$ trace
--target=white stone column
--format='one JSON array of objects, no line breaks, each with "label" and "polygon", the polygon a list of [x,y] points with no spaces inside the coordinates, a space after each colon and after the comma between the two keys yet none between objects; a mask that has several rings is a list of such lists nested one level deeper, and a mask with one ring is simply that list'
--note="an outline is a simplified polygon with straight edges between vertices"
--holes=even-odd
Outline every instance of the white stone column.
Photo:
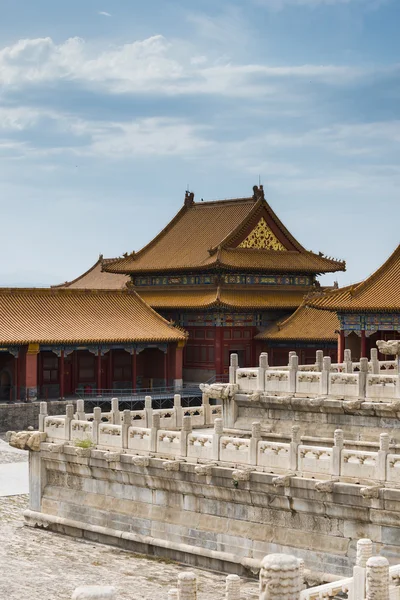
[{"label": "white stone column", "polygon": [[296,472],[298,468],[298,448],[301,442],[300,427],[296,425],[291,427],[291,431],[290,454],[290,471]]},{"label": "white stone column", "polygon": [[295,394],[296,392],[296,383],[297,375],[299,360],[297,354],[293,352],[290,356],[289,363],[289,393]]},{"label": "white stone column", "polygon": [[197,600],[197,580],[195,575],[189,571],[185,573],[181,573],[178,577],[178,582],[179,600]]},{"label": "white stone column", "polygon": [[121,423],[120,413],[119,406],[119,399],[117,398],[112,398],[111,403],[111,423],[115,425],[120,425]]},{"label": "white stone column", "polygon": [[168,593],[168,600],[179,600],[179,593],[177,588],[172,588]]},{"label": "white stone column", "polygon": [[356,564],[353,570],[353,583],[352,600],[364,600],[366,591],[366,566],[368,559],[372,557],[372,553],[373,547],[371,539],[360,539],[357,543],[357,549]]},{"label": "white stone column", "polygon": [[152,405],[152,397],[150,396],[146,396],[145,399],[145,426],[148,428],[152,426],[152,416],[153,412]]},{"label": "white stone column", "polygon": [[368,370],[368,359],[364,357],[360,359],[360,371],[358,376],[359,380],[359,390],[358,394],[360,399],[364,399],[366,396],[366,389]]},{"label": "white stone column", "polygon": [[341,464],[341,455],[344,444],[344,433],[342,429],[337,429],[334,433],[334,445],[332,449],[332,476],[340,476]]},{"label": "white stone column", "polygon": [[229,378],[229,383],[231,384],[235,384],[236,382],[236,372],[239,366],[238,361],[238,355],[234,353],[230,356]]},{"label": "white stone column", "polygon": [[366,565],[366,600],[389,600],[389,563],[386,558],[380,556],[369,558]]},{"label": "white stone column", "polygon": [[179,394],[175,394],[174,397],[174,406],[176,417],[176,427],[181,429],[182,425],[183,409],[182,410],[181,395]]},{"label": "white stone column", "polygon": [[128,409],[123,411],[122,435],[122,446],[123,450],[128,448],[129,433],[129,428],[131,427],[132,423],[132,418],[131,411]]},{"label": "white stone column", "polygon": [[214,420],[214,432],[212,442],[212,459],[218,461],[220,456],[220,439],[223,434],[223,420],[219,418]]},{"label": "white stone column", "polygon": [[153,413],[152,418],[151,428],[150,439],[150,452],[157,452],[157,441],[158,431],[160,428],[160,415],[157,413]]},{"label": "white stone column", "polygon": [[47,402],[40,402],[39,424],[39,431],[44,433],[45,429],[45,419],[48,415],[47,404]]},{"label": "white stone column", "polygon": [[252,425],[252,435],[250,439],[249,456],[250,454],[250,465],[257,465],[258,445],[261,438],[261,422],[253,422]]},{"label": "white stone column", "polygon": [[185,457],[187,456],[187,442],[189,434],[192,433],[192,420],[191,416],[184,416],[182,425],[180,443],[180,456]]},{"label": "white stone column", "polygon": [[84,586],[76,589],[72,596],[72,600],[116,600],[116,593],[114,587],[106,586]]},{"label": "white stone column", "polygon": [[204,416],[203,425],[212,424],[211,418],[210,401],[209,397],[205,394],[203,392],[202,397],[203,418]]},{"label": "white stone column", "polygon": [[260,578],[260,600],[299,600],[302,587],[302,578],[300,561],[293,556],[280,554],[272,554],[265,557],[261,563]]},{"label": "white stone column", "polygon": [[226,581],[225,596],[225,600],[240,600],[241,588],[241,580],[239,576],[232,574],[227,576]]},{"label": "white stone column", "polygon": [[47,472],[46,471],[45,464],[41,457],[41,452],[29,451],[29,507],[31,511],[41,512],[41,503],[44,487],[45,489]]}]

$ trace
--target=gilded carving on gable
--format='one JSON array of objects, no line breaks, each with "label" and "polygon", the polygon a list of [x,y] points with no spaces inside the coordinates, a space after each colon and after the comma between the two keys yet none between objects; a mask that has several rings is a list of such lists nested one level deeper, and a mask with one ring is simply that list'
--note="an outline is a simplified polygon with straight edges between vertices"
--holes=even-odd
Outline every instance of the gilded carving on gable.
[{"label": "gilded carving on gable", "polygon": [[239,248],[249,248],[264,249],[280,251],[285,251],[286,249],[271,230],[268,226],[264,218],[261,218],[257,225],[241,244],[240,243]]}]

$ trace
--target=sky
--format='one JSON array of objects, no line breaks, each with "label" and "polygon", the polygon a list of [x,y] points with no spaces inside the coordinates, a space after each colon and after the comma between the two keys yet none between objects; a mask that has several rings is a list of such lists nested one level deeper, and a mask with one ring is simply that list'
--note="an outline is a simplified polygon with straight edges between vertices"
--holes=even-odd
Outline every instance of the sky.
[{"label": "sky", "polygon": [[142,248],[182,207],[186,188],[194,191],[197,201],[252,196],[252,186],[262,181],[268,201],[295,237],[308,249],[347,261],[347,272],[322,277],[320,282],[343,285],[364,279],[382,263],[400,242],[400,67],[400,0],[149,0],[71,0],[62,3],[51,0],[0,0],[0,183],[2,260],[0,270],[0,285],[49,285],[73,279],[92,265],[100,253],[109,258]]}]

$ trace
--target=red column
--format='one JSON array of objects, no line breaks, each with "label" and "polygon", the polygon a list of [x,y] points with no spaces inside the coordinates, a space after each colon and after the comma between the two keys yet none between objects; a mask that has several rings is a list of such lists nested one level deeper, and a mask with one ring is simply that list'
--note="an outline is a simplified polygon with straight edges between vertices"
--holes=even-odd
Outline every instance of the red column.
[{"label": "red column", "polygon": [[366,334],[365,330],[362,330],[361,333],[361,351],[360,358],[362,358],[366,357],[367,353],[366,346]]},{"label": "red column", "polygon": [[113,389],[113,371],[112,354],[112,350],[111,347],[108,353],[108,386],[110,390]]},{"label": "red column", "polygon": [[26,396],[27,400],[32,401],[36,400],[37,396],[38,372],[38,362],[39,344],[29,344],[28,349],[26,356],[26,367],[25,374]]},{"label": "red column", "polygon": [[137,379],[137,356],[136,347],[133,351],[132,358],[132,388],[134,392],[136,391]]},{"label": "red column", "polygon": [[175,357],[174,380],[174,386],[177,388],[181,387],[183,383],[183,355],[184,343],[180,342],[176,345],[175,353]]},{"label": "red column", "polygon": [[218,325],[215,329],[215,364],[216,376],[221,376],[223,373],[223,327],[218,327]]},{"label": "red column", "polygon": [[165,387],[169,386],[168,385],[168,347],[167,345],[167,350],[164,354],[164,375]]},{"label": "red column", "polygon": [[15,401],[19,401],[19,353],[15,356],[14,365],[14,379]]},{"label": "red column", "polygon": [[345,338],[344,331],[340,331],[339,333],[338,340],[338,363],[343,363],[344,359],[345,342]]},{"label": "red column", "polygon": [[61,350],[60,361],[60,372],[59,376],[60,380],[60,399],[64,399],[64,395],[65,375],[65,354],[64,350]]},{"label": "red column", "polygon": [[101,357],[101,352],[99,349],[97,357],[97,391],[99,392],[101,389],[101,363],[102,355]]}]

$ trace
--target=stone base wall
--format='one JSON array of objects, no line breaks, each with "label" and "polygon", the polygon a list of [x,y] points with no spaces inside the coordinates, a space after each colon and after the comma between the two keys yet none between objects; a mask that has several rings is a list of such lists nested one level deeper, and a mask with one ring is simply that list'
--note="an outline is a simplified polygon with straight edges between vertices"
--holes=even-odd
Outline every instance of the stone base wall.
[{"label": "stone base wall", "polygon": [[400,490],[380,489],[376,497],[368,498],[361,495],[361,485],[335,482],[333,492],[317,491],[315,480],[295,477],[277,484],[276,476],[268,473],[237,471],[227,466],[214,466],[208,474],[198,475],[195,464],[166,462],[159,458],[146,459],[141,466],[133,464],[131,455],[89,450],[90,457],[77,456],[77,448],[69,446],[59,447],[44,443],[40,453],[30,452],[31,480],[30,510],[26,514],[28,524],[48,527],[56,531],[114,544],[119,546],[208,568],[243,574],[255,571],[264,556],[271,553],[289,553],[305,560],[309,569],[340,575],[350,575],[355,562],[356,542],[359,538],[370,538],[375,544],[375,554],[381,553],[394,564],[400,560]]},{"label": "stone base wall", "polygon": [[[283,434],[290,438],[292,425],[298,425],[302,436],[317,436],[321,438],[333,438],[335,429],[343,429],[347,440],[359,440],[376,442],[381,432],[388,432],[391,439],[400,444],[400,421],[399,416],[400,406],[395,406],[383,403],[369,403],[356,400],[352,402],[347,402],[336,400],[323,400],[304,398],[298,398],[294,396],[282,397],[272,396],[250,401],[247,395],[238,394],[229,403],[232,407],[224,407],[224,420],[229,412],[234,413],[234,428],[250,430],[252,422],[260,422],[263,429],[270,432]],[[224,427],[232,427],[232,424],[224,423]]]},{"label": "stone base wall", "polygon": [[[37,430],[38,426],[38,418],[40,410],[40,402],[30,402],[26,403],[0,404],[0,434],[10,430],[17,431],[23,430],[30,426]],[[74,404],[74,401],[70,400],[66,401],[47,401],[48,413],[51,416],[59,414],[65,414],[66,404]]]}]

